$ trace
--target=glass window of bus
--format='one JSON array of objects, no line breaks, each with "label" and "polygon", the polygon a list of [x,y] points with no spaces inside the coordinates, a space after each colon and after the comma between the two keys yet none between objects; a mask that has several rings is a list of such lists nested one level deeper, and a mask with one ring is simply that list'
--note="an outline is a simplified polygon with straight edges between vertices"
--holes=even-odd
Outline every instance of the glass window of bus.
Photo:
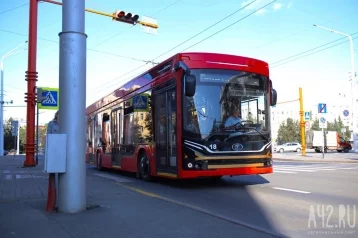
[{"label": "glass window of bus", "polygon": [[[251,128],[250,132],[257,131],[255,132],[270,134],[268,110],[269,112],[268,92],[267,88],[268,84],[268,79],[264,76],[248,72],[219,69],[194,69],[191,71],[197,80],[196,91],[194,97],[188,97],[184,96],[183,105],[183,118],[184,136],[199,139],[204,139],[213,133],[221,129],[225,129],[225,124],[229,117],[231,121],[242,121],[241,125],[247,125]],[[234,108],[237,108],[240,120],[233,116]],[[227,134],[233,133],[226,129]]]}]

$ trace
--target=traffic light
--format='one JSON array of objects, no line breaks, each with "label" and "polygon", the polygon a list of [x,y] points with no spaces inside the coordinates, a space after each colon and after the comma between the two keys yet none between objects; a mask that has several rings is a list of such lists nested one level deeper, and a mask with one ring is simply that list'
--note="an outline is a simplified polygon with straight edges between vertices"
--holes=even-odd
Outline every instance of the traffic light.
[{"label": "traffic light", "polygon": [[117,10],[113,15],[113,20],[129,23],[133,24],[137,23],[138,19],[139,19],[139,15],[128,12]]}]

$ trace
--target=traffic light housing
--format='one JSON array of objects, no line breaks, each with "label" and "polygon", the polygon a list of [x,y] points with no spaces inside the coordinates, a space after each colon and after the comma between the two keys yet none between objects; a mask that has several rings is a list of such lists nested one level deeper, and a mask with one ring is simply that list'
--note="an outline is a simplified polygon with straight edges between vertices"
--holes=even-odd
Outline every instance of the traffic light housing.
[{"label": "traffic light housing", "polygon": [[131,24],[135,24],[137,23],[139,19],[139,15],[128,12],[122,11],[123,10],[118,10],[114,13],[113,14],[113,20],[119,21]]}]

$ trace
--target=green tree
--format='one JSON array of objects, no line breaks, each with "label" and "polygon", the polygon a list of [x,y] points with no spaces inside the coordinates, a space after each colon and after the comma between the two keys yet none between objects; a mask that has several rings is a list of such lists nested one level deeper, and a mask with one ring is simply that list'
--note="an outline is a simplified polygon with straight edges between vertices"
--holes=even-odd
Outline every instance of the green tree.
[{"label": "green tree", "polygon": [[317,117],[313,122],[313,124],[311,126],[311,130],[321,130],[319,127],[319,121]]},{"label": "green tree", "polygon": [[[336,118],[333,122],[327,122],[327,129],[324,130],[329,131],[336,131],[340,133],[346,140],[350,138],[351,136],[351,132],[349,131],[349,127],[344,126],[344,125],[340,115],[337,120]],[[318,118],[316,118],[313,123],[311,127],[311,130],[321,130],[323,129],[319,128],[319,122]],[[344,132],[343,134],[342,130],[344,127],[346,130],[345,134]]]},{"label": "green tree", "polygon": [[26,136],[26,126],[22,126],[24,127],[20,127],[19,132],[19,144],[20,142],[19,151],[21,153],[25,153]]},{"label": "green tree", "polygon": [[8,151],[11,150],[15,149],[15,139],[11,132],[12,130],[12,124],[13,118],[10,117],[8,121],[7,119],[4,124],[4,149]]},{"label": "green tree", "polygon": [[298,120],[294,120],[291,118],[287,118],[286,121],[282,122],[279,128],[278,133],[278,137],[277,141],[280,145],[281,144],[289,142],[297,142],[301,143],[300,129],[300,125]]}]

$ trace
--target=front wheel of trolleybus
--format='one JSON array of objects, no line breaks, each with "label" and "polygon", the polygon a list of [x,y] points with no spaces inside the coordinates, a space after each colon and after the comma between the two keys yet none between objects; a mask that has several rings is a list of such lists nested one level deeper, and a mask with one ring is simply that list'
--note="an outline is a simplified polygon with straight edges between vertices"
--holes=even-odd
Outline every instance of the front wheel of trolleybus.
[{"label": "front wheel of trolleybus", "polygon": [[141,152],[138,158],[138,169],[139,177],[145,181],[150,181],[152,180],[152,176],[150,174],[150,164],[148,156],[146,153],[147,152]]}]

